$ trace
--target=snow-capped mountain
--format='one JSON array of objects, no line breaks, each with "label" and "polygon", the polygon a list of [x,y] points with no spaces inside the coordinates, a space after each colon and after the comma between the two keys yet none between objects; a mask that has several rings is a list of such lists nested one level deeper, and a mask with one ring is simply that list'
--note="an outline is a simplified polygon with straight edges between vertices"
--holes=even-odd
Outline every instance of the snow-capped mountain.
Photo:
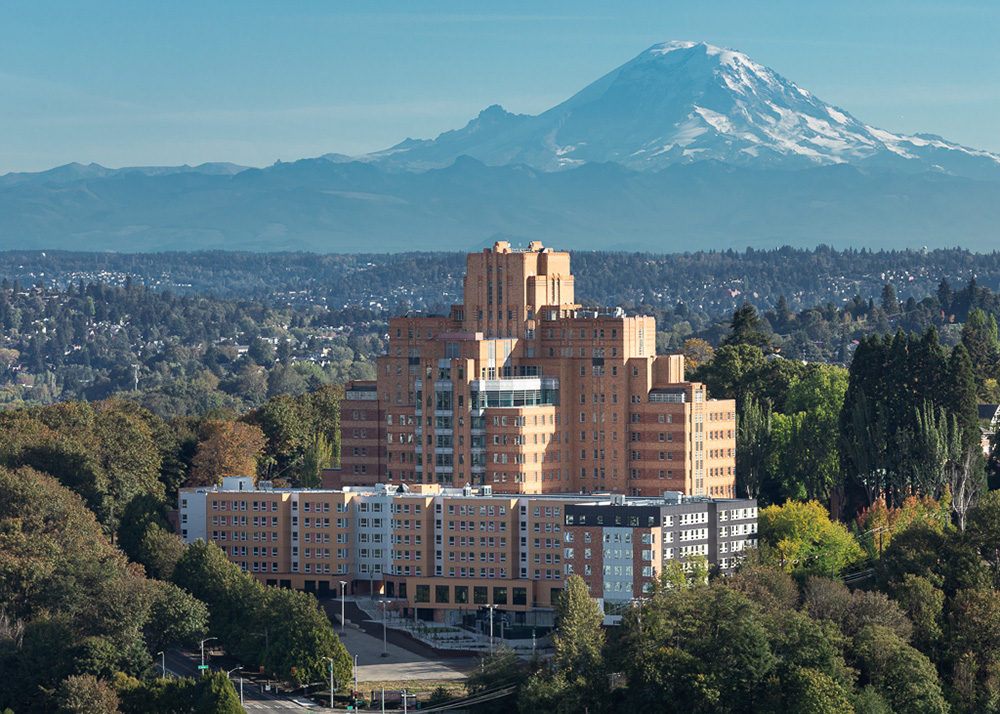
[{"label": "snow-capped mountain", "polygon": [[1000,178],[1000,156],[974,150],[929,135],[903,136],[866,125],[843,110],[828,104],[740,52],[695,42],[671,42],[655,45],[555,107],[537,116],[513,115],[494,105],[459,130],[449,131],[432,140],[407,140],[388,150],[369,155],[367,160],[412,170],[448,166],[463,153],[491,165],[523,163],[544,171],[560,170],[592,162],[614,162],[642,172],[706,159],[745,167],[798,169],[833,164],[848,164],[913,172],[936,171],[974,178]]},{"label": "snow-capped mountain", "polygon": [[254,170],[228,164],[114,169],[76,163],[39,173],[0,175],[0,249],[135,250],[245,249],[335,252],[384,251],[474,249],[497,234],[569,248],[663,252],[790,245],[889,248],[962,246],[985,253],[1000,243],[1000,158],[925,135],[900,136],[865,125],[844,110],[829,105],[740,53],[703,44],[669,43],[653,47],[539,116],[516,115],[491,106],[466,126],[431,140],[408,140],[388,150],[362,157],[329,154]]}]

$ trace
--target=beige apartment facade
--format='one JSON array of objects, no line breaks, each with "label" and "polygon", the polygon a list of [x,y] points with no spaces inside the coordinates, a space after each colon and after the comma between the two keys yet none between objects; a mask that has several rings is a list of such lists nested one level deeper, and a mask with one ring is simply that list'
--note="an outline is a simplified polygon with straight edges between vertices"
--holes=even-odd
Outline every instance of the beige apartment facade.
[{"label": "beige apartment facade", "polygon": [[740,549],[756,544],[756,502],[748,500],[687,497],[677,493],[647,499],[608,494],[523,495],[496,493],[489,487],[442,488],[439,484],[417,484],[412,488],[390,484],[334,490],[272,489],[266,482],[255,486],[251,479],[225,478],[221,487],[183,488],[179,495],[181,537],[188,543],[199,539],[217,544],[234,563],[266,584],[301,589],[332,598],[343,593],[391,598],[395,610],[408,617],[457,622],[491,605],[510,615],[512,624],[545,624],[568,575],[580,574],[603,603],[623,606],[646,591],[669,560],[703,556],[722,574],[729,572]]}]

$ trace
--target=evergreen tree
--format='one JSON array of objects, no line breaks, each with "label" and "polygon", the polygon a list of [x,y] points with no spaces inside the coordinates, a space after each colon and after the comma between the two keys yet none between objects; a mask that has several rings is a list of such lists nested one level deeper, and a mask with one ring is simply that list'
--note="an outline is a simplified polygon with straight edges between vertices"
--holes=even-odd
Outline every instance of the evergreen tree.
[{"label": "evergreen tree", "polygon": [[962,330],[961,341],[968,352],[972,365],[977,383],[981,385],[988,379],[996,377],[998,358],[1000,354],[1000,343],[998,343],[997,326],[995,318],[992,314],[988,316],[980,309],[976,308],[970,311]]},{"label": "evergreen tree", "polygon": [[888,449],[886,384],[884,378],[889,349],[886,342],[876,335],[861,340],[855,352],[849,374],[848,385],[840,415],[840,450],[844,472],[852,483],[863,487],[869,506],[884,495],[886,483],[886,461]]},{"label": "evergreen tree", "polygon": [[764,324],[757,312],[756,308],[747,301],[744,301],[743,305],[734,312],[730,324],[730,333],[721,341],[720,346],[735,345],[751,345],[759,348],[766,353],[774,352],[773,343],[764,330]]},{"label": "evergreen tree", "polygon": [[776,328],[784,328],[790,323],[793,318],[793,314],[788,305],[788,301],[784,295],[781,295],[776,306],[776,315],[777,321]]},{"label": "evergreen tree", "polygon": [[950,314],[954,293],[947,279],[944,277],[938,287],[936,295],[940,303],[942,311],[946,314]]},{"label": "evergreen tree", "polygon": [[889,316],[898,314],[900,310],[899,304],[894,287],[891,282],[887,282],[883,288],[880,298],[880,305],[883,311]]},{"label": "evergreen tree", "polygon": [[954,346],[949,362],[946,392],[950,409],[957,419],[961,433],[963,452],[979,448],[980,438],[978,411],[978,401],[976,395],[976,382],[973,366],[968,352],[963,344]]},{"label": "evergreen tree", "polygon": [[943,394],[943,386],[947,372],[947,353],[940,343],[938,329],[932,325],[926,329],[919,341],[910,345],[910,371],[909,378],[913,392],[914,403],[930,402],[936,408],[944,407]]}]

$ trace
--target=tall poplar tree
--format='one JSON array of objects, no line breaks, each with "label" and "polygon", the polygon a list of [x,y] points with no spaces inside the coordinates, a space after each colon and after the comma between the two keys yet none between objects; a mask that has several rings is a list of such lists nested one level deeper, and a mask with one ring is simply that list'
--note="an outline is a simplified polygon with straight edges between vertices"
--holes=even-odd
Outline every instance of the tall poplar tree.
[{"label": "tall poplar tree", "polygon": [[761,405],[756,399],[748,395],[742,398],[738,415],[735,464],[736,474],[736,489],[738,497],[757,498],[760,494],[765,469],[766,457],[770,447],[772,432],[771,415],[769,407]]}]

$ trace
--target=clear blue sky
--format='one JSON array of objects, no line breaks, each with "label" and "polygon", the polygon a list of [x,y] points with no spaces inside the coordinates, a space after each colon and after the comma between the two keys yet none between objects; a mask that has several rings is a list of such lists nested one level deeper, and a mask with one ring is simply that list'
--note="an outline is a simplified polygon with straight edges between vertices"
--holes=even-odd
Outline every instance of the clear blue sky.
[{"label": "clear blue sky", "polygon": [[229,161],[257,166],[333,152],[353,154],[386,148],[409,136],[427,138],[463,125],[490,103],[524,114],[543,111],[653,44],[670,40],[704,41],[740,50],[821,98],[880,128],[903,133],[931,132],[972,147],[1000,152],[1000,3],[996,0],[841,0],[833,4],[793,0],[719,0],[628,2],[509,0],[482,12],[471,2],[230,1],[170,2],[0,0],[0,171],[37,171],[73,161],[116,167]]}]

